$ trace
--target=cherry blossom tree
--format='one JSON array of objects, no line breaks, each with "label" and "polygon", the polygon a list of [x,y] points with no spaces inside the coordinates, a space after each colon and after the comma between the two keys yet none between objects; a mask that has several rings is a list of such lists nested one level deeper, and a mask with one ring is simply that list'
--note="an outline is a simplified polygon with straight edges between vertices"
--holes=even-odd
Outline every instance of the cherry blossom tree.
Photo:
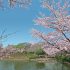
[{"label": "cherry blossom tree", "polygon": [[19,5],[21,7],[29,7],[27,6],[31,5],[31,0],[9,0],[9,3],[10,7],[14,7],[15,5]]},{"label": "cherry blossom tree", "polygon": [[16,34],[16,32],[8,33],[5,32],[8,30],[5,29],[1,31],[0,36],[0,48],[1,46],[4,47],[2,46],[5,41],[11,36],[15,34]]},{"label": "cherry blossom tree", "polygon": [[5,0],[0,0],[0,8],[4,8],[4,3],[6,7],[5,1],[6,3],[7,1],[8,6],[12,8],[17,7],[15,6],[26,8],[30,5],[31,5],[32,0],[9,0],[3,1]]},{"label": "cherry blossom tree", "polygon": [[51,12],[49,16],[47,16],[43,14],[41,14],[41,17],[39,17],[33,21],[37,24],[35,25],[40,25],[46,27],[44,28],[49,28],[53,29],[53,32],[47,33],[49,34],[44,34],[44,33],[39,31],[35,29],[32,30],[33,36],[38,37],[42,39],[48,44],[54,46],[58,46],[56,47],[61,46],[62,47],[63,46],[68,47],[66,46],[70,46],[70,0],[43,0],[41,3],[42,7],[45,8]]}]

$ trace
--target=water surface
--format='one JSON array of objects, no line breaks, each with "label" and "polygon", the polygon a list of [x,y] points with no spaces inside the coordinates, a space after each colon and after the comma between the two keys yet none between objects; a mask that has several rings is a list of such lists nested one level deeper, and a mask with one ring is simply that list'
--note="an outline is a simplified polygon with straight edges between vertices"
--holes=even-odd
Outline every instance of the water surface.
[{"label": "water surface", "polygon": [[0,61],[0,70],[70,70],[70,67],[65,65],[58,62],[53,61],[55,62],[53,62],[51,61],[43,63],[35,62],[33,62],[29,61],[31,62],[27,61],[29,62],[17,61]]}]

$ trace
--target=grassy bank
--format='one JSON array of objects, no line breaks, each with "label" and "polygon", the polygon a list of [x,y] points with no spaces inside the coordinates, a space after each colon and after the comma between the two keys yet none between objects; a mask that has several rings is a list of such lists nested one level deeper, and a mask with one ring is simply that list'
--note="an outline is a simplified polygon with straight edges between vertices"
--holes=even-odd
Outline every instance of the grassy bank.
[{"label": "grassy bank", "polygon": [[30,61],[36,61],[43,62],[47,61],[47,57],[44,57],[47,55],[41,55],[34,53],[26,53],[28,52],[24,53],[18,53],[20,52],[13,54],[12,54],[9,56],[2,59],[3,60],[17,60]]}]

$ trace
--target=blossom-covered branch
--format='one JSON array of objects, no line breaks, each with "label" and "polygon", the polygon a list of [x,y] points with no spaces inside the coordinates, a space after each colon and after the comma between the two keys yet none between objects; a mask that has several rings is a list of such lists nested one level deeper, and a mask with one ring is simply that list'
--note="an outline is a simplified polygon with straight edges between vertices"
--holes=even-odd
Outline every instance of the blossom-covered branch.
[{"label": "blossom-covered branch", "polygon": [[[45,16],[41,15],[41,17],[39,17],[33,21],[37,24],[35,25],[40,25],[46,27],[44,28],[49,28],[53,29],[54,32],[49,33],[46,35],[42,35],[44,34],[38,31],[37,33],[37,30],[33,32],[35,35],[43,39],[44,37],[44,40],[49,42],[53,44],[55,44],[55,46],[60,43],[61,40],[62,45],[58,45],[59,46],[63,46],[65,44],[67,44],[65,46],[68,47],[66,46],[70,46],[69,42],[70,44],[70,35],[69,37],[70,33],[70,15],[69,11],[70,5],[70,0],[57,0],[59,1],[51,0],[43,0],[41,3],[43,8],[44,8],[48,9],[51,13],[50,12],[50,16]],[[51,14],[52,12],[52,16]],[[66,43],[64,43],[65,41]]]},{"label": "blossom-covered branch", "polygon": [[[0,8],[4,9],[5,8],[8,6],[12,8],[17,7],[17,6],[20,7],[26,8],[30,5],[31,5],[32,0],[9,0],[3,1],[5,0],[0,0]],[[5,4],[5,5],[4,6],[4,4]],[[7,5],[8,4],[10,5]]]}]

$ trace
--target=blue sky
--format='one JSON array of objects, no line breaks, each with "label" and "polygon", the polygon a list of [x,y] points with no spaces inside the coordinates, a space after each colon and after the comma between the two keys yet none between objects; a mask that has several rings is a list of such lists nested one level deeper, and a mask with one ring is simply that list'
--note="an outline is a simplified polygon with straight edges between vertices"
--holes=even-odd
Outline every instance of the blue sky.
[{"label": "blue sky", "polygon": [[38,13],[41,12],[48,14],[46,15],[49,15],[49,11],[46,10],[41,8],[40,1],[41,0],[33,0],[33,2],[31,6],[26,9],[15,7],[17,8],[12,9],[8,8],[4,10],[5,11],[0,10],[0,34],[5,28],[6,30],[5,34],[7,34],[11,33],[16,32],[16,33],[8,37],[3,43],[5,45],[11,44],[15,44],[25,42],[36,42],[40,40],[38,39],[36,39],[32,37],[31,33],[30,33],[32,28],[35,28],[39,30],[47,33],[51,31],[51,30],[46,29],[40,26],[36,26],[33,24],[36,24],[32,21],[36,18],[38,18],[36,17],[40,14]]}]

